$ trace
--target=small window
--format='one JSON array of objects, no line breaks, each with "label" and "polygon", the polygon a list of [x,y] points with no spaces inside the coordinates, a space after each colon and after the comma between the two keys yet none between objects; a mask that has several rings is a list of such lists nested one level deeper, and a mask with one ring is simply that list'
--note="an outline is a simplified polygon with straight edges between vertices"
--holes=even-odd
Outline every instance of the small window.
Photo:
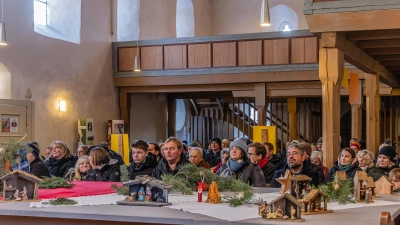
[{"label": "small window", "polygon": [[47,25],[47,0],[34,0],[34,23],[37,24],[45,26]]},{"label": "small window", "polygon": [[280,26],[279,30],[282,31],[289,31],[293,30],[293,28],[291,24],[287,22],[283,22]]}]

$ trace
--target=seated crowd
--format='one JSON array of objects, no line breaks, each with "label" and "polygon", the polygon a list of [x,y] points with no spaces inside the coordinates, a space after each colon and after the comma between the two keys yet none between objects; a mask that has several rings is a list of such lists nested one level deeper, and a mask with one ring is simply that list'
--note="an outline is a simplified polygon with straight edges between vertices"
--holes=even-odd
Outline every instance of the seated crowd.
[{"label": "seated crowd", "polygon": [[[187,144],[174,137],[170,137],[164,142],[152,143],[142,140],[136,140],[131,145],[131,153],[130,164],[127,168],[130,179],[134,179],[138,175],[148,175],[159,179],[166,174],[176,174],[182,165],[190,163],[205,169],[209,169],[218,175],[242,180],[255,187],[280,187],[280,183],[275,179],[284,175],[287,169],[294,175],[304,174],[312,179],[311,184],[317,186],[323,183],[332,181],[335,173],[339,171],[344,171],[349,179],[354,178],[356,171],[364,171],[376,181],[384,175],[390,178],[395,185],[394,190],[400,190],[400,170],[396,152],[389,142],[381,145],[376,158],[372,152],[367,150],[361,150],[361,145],[354,137],[350,142],[350,146],[342,149],[333,167],[329,169],[323,166],[322,151],[322,137],[315,145],[295,140],[286,144],[286,149],[279,154],[274,154],[274,144],[267,142],[263,143],[253,142],[245,138],[239,138],[232,140],[214,138],[209,141],[207,149],[203,149],[201,143],[197,140]],[[60,141],[55,141],[46,150],[46,158],[40,155],[39,145],[35,142],[28,142],[26,147],[32,150],[24,154],[20,153],[17,159],[18,164],[12,169],[23,169],[34,175],[41,177],[59,176],[79,181],[102,181],[119,182],[121,174],[120,166],[125,164],[121,156],[108,148],[107,143],[102,143],[96,146],[79,146],[74,156],[71,151],[65,143]]]}]

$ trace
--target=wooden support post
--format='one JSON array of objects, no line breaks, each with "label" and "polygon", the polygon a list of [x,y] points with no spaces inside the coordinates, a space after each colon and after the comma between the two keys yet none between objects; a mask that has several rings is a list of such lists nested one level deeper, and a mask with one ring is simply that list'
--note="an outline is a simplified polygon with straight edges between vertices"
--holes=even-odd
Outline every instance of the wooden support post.
[{"label": "wooden support post", "polygon": [[[352,132],[351,130],[352,137],[350,138],[356,138],[359,140],[363,139],[362,138],[362,109],[360,104],[351,104],[352,116]],[[345,143],[346,145],[347,147],[347,143]]]},{"label": "wooden support post", "polygon": [[343,78],[344,64],[344,55],[339,49],[330,47],[320,48],[319,55],[319,75],[322,85],[322,126],[323,148],[323,164],[328,168],[332,167],[334,162],[336,161],[340,150],[340,143],[339,139],[340,135],[340,85]]},{"label": "wooden support post", "polygon": [[366,139],[367,149],[371,151],[376,155],[380,144],[379,142],[380,138],[380,107],[379,84],[379,75],[367,74],[365,79],[366,85],[366,118],[367,116],[366,125],[366,131],[367,129]]},{"label": "wooden support post", "polygon": [[130,116],[131,100],[130,95],[131,94],[127,93],[120,92],[120,116],[121,120],[124,120],[124,132],[128,134],[128,138],[129,137],[130,131]]},{"label": "wooden support post", "polygon": [[265,126],[266,124],[266,110],[268,106],[266,92],[266,87],[265,83],[257,83],[255,86],[255,104],[257,108],[257,125],[260,126]]},{"label": "wooden support post", "polygon": [[289,141],[291,141],[297,139],[297,115],[296,117],[297,109],[297,99],[293,97],[287,99],[288,108],[289,118]]}]

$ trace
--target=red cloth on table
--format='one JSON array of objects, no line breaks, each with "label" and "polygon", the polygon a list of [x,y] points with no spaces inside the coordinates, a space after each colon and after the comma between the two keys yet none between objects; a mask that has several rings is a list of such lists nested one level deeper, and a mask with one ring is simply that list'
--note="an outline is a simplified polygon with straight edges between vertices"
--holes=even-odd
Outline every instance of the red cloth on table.
[{"label": "red cloth on table", "polygon": [[121,187],[121,183],[117,182],[104,182],[82,181],[73,181],[74,186],[71,188],[67,188],[45,189],[39,189],[38,194],[39,199],[50,199],[62,197],[66,197],[67,198],[71,197],[88,196],[108,194],[116,193],[111,187],[112,184],[116,184]]}]

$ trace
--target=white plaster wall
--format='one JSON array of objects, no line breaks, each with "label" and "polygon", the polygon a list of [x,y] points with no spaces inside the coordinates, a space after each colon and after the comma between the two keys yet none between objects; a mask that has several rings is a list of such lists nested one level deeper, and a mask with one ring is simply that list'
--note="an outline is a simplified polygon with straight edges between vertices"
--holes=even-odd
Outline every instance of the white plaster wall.
[{"label": "white plaster wall", "polygon": [[176,37],[193,37],[194,35],[194,29],[195,25],[194,18],[194,12],[192,0],[177,0],[176,5]]},{"label": "white plaster wall", "polygon": [[[7,35],[8,46],[2,47],[0,53],[0,61],[6,65],[12,75],[12,99],[24,99],[25,89],[30,88],[33,95],[31,100],[36,103],[35,124],[35,138],[43,149],[55,140],[65,141],[73,150],[76,146],[77,130],[77,118],[82,117],[94,117],[95,144],[107,139],[107,119],[119,119],[118,98],[118,93],[113,83],[111,58],[110,11],[108,1],[88,0],[82,1],[82,21],[81,44],[79,45],[55,39],[50,39],[33,31],[33,0],[20,0],[18,1],[4,1],[5,14],[3,19],[7,24]],[[60,100],[67,100],[67,112],[63,113],[58,111],[56,103]]]},{"label": "white plaster wall", "polygon": [[63,36],[66,37],[75,43],[80,43],[81,19],[81,0],[47,0],[47,5],[48,9],[47,13],[48,15],[47,22],[47,26],[51,28]]},{"label": "white plaster wall", "polygon": [[165,100],[161,101],[157,98],[157,94],[131,94],[131,100],[130,123],[130,141],[141,139],[146,140],[150,142],[155,142],[159,140],[166,140],[167,114],[167,101]]},{"label": "white plaster wall", "polygon": [[139,26],[140,4],[140,0],[118,0],[117,5],[117,41],[130,41],[139,39]]},{"label": "white plaster wall", "polygon": [[212,7],[212,0],[192,0],[194,10],[195,32],[195,36],[210,36],[211,34],[211,23],[212,17],[211,19]]},{"label": "white plaster wall", "polygon": [[11,99],[11,75],[9,71],[5,66],[4,64],[0,62],[0,99]]},{"label": "white plaster wall", "polygon": [[172,38],[176,38],[176,0],[141,0],[140,3],[140,39],[149,39]]},{"label": "white plaster wall", "polygon": [[[272,31],[278,31],[280,25],[283,20],[287,20],[291,23],[293,27],[297,27],[297,29],[309,29],[303,13],[303,6],[304,2],[299,0],[269,0],[269,4],[272,24],[271,27],[264,27],[260,26],[261,6],[263,1],[259,0],[212,0],[212,35],[236,34],[243,33],[252,33]],[[298,25],[294,25],[296,17],[289,15],[290,10],[288,10],[283,7],[275,7],[279,5],[284,5],[292,9],[292,13],[295,12],[298,20]]]}]

